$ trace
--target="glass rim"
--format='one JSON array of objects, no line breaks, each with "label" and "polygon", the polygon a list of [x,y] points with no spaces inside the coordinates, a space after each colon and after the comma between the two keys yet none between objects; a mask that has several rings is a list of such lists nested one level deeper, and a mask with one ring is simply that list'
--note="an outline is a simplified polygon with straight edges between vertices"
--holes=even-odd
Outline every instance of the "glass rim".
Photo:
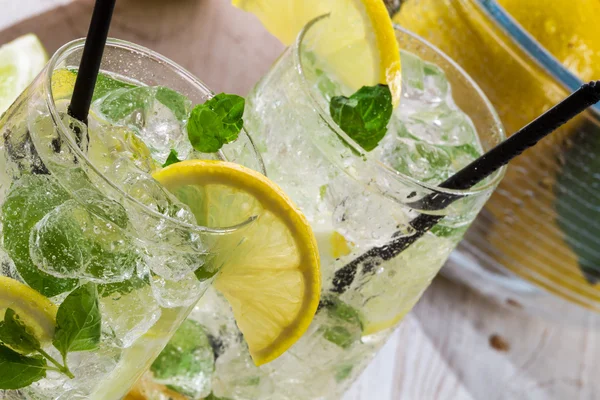
[{"label": "glass rim", "polygon": [[[196,224],[190,224],[163,214],[147,206],[124,191],[120,186],[104,175],[79,147],[70,134],[70,130],[64,123],[58,111],[53,97],[52,86],[53,73],[56,66],[74,52],[84,47],[86,38],[80,38],[67,43],[60,47],[51,57],[43,73],[43,88],[46,104],[49,110],[53,123],[57,128],[58,133],[77,157],[85,162],[87,168],[89,168],[124,199],[130,202],[153,218],[164,220],[175,226],[189,231],[207,234],[225,234],[233,232],[248,225],[255,220],[257,216],[252,216],[240,223],[233,226],[220,228],[213,228]],[[144,47],[124,40],[109,38],[106,43],[106,48],[110,47],[122,49],[145,56],[169,67],[196,88],[206,93],[210,99],[215,94],[202,82],[181,66],[156,52]]]},{"label": "glass rim", "polygon": [[[418,187],[432,192],[449,195],[456,195],[462,197],[469,197],[484,194],[496,187],[504,176],[506,165],[500,168],[489,177],[489,181],[485,185],[463,190],[450,189],[420,181],[413,177],[395,170],[371,157],[335,123],[329,113],[322,107],[317,99],[319,95],[310,84],[305,73],[300,49],[306,35],[312,26],[323,19],[328,18],[330,14],[324,14],[308,22],[303,28],[292,45],[294,64],[300,78],[300,86],[309,99],[314,108],[332,131],[338,136],[343,138],[352,148],[356,152],[365,158],[367,162],[384,172],[387,176],[401,182],[407,182]],[[506,139],[506,134],[502,123],[494,107],[483,91],[469,75],[453,60],[438,48],[421,37],[393,23],[394,30],[410,36],[430,49],[440,56],[461,74],[477,93],[494,121],[494,125],[498,128],[499,143]]]}]

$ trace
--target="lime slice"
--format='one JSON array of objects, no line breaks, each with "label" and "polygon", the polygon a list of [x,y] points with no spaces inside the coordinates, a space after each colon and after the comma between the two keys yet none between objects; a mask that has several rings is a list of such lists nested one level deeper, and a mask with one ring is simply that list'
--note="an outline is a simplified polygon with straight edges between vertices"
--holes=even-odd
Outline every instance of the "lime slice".
[{"label": "lime slice", "polygon": [[0,114],[4,113],[20,94],[31,82],[43,68],[48,59],[47,55],[42,45],[37,37],[33,34],[27,34],[1,47],[0,48]]},{"label": "lime slice", "polygon": [[2,320],[7,309],[12,309],[34,336],[39,340],[42,345],[50,343],[54,335],[56,312],[57,314],[57,306],[41,294],[22,283],[14,279],[0,275],[0,320]]},{"label": "lime slice", "polygon": [[372,86],[379,83],[387,83],[391,89],[394,106],[398,104],[400,98],[401,82],[401,67],[399,49],[392,23],[383,1],[379,0],[233,0],[234,6],[255,14],[269,31],[286,45],[290,45],[306,23],[319,16],[331,13],[319,38],[318,45],[314,45],[314,50],[326,63],[343,83],[356,90],[363,86]]},{"label": "lime slice", "polygon": [[[320,266],[316,241],[308,222],[279,187],[259,173],[239,165],[220,161],[191,160],[174,164],[155,173],[154,177],[169,190],[189,205],[199,221],[215,227],[222,227],[241,222],[249,216],[255,215],[259,218],[240,233],[244,238],[238,246],[240,238],[232,237],[237,247],[231,251],[215,281],[215,286],[226,298],[231,306],[238,326],[243,334],[255,363],[261,365],[278,357],[297,341],[306,331],[314,316],[319,302],[320,290]],[[195,191],[195,196],[190,196],[190,191]]]}]

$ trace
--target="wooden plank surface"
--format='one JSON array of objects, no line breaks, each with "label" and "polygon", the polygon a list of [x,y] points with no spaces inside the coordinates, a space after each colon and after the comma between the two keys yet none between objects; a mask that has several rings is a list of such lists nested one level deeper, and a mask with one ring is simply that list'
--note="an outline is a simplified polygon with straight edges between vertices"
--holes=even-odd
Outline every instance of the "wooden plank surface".
[{"label": "wooden plank surface", "polygon": [[[593,316],[578,327],[561,326],[521,314],[518,310],[498,306],[467,289],[439,277],[346,396],[344,400],[543,400],[547,399],[600,400],[600,333],[591,329]],[[172,59],[191,71],[216,92],[225,91],[243,94],[265,73],[282,50],[282,46],[264,30],[255,18],[229,6],[229,0],[119,0],[111,35],[146,46]],[[0,0],[0,44],[25,33],[36,32],[50,53],[66,42],[85,35],[93,3],[89,0]],[[30,18],[20,21],[24,16],[41,13]],[[20,22],[7,28],[11,20]]]},{"label": "wooden plank surface", "polygon": [[[274,60],[283,50],[283,46],[263,29],[258,21],[245,13],[229,6],[225,0],[118,0],[109,36],[129,41],[148,47],[173,60],[192,72],[216,92],[222,91],[245,94],[258,79],[267,71]],[[93,6],[92,0],[82,0],[63,5],[19,23],[0,32],[0,44],[29,32],[36,32],[50,54],[67,42],[86,35]],[[1,0],[6,4],[14,4],[20,0]],[[4,6],[2,12],[9,12],[8,6]]]}]

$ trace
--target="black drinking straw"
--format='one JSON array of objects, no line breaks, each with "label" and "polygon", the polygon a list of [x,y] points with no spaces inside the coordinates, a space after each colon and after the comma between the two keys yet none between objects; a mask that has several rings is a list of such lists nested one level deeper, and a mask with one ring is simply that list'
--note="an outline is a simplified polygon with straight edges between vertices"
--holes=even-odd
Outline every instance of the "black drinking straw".
[{"label": "black drinking straw", "polygon": [[87,125],[88,116],[94,90],[103,54],[107,39],[112,16],[115,6],[116,0],[96,0],[91,21],[88,32],[71,100],[69,107],[69,115]]},{"label": "black drinking straw", "polygon": [[[592,105],[600,101],[600,81],[595,81],[586,84],[562,101],[501,143],[468,165],[439,185],[442,189],[465,190],[471,188],[506,164],[526,150]],[[444,217],[439,215],[421,214],[409,223],[415,231],[412,235],[399,237],[400,232],[396,233],[390,242],[380,247],[374,247],[358,257],[340,269],[336,271],[333,281],[333,292],[342,293],[352,284],[360,265],[364,273],[371,272],[385,261],[389,260],[397,256],[422,236],[440,221]],[[432,193],[419,200],[408,205],[420,210],[441,210],[462,196],[458,194],[452,194]]]}]

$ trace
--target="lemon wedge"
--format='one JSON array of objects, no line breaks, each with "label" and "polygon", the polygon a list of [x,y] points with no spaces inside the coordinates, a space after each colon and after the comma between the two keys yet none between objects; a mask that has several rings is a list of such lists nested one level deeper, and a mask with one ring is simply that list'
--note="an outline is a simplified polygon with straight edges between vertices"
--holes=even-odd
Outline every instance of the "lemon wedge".
[{"label": "lemon wedge", "polygon": [[38,38],[33,34],[28,34],[18,38],[11,42],[0,47],[0,115],[5,112],[12,103],[19,95],[31,82],[43,68],[48,58],[46,53]]},{"label": "lemon wedge", "polygon": [[390,16],[382,0],[233,0],[233,5],[256,15],[267,29],[283,43],[289,45],[308,22],[324,14],[330,14],[319,36],[318,44],[314,46],[314,51],[325,60],[327,64],[341,81],[352,89],[357,90],[363,86],[372,86],[382,82],[390,87],[394,106],[399,103],[401,86],[401,65],[398,45]]},{"label": "lemon wedge", "polygon": [[0,276],[0,320],[4,320],[4,315],[7,309],[12,309],[23,323],[27,326],[33,336],[43,345],[51,342],[54,335],[57,306],[48,299],[36,291],[22,283],[14,279],[4,276]]},{"label": "lemon wedge", "polygon": [[229,253],[213,285],[228,299],[239,328],[243,334],[254,362],[259,365],[272,361],[294,344],[306,331],[314,316],[319,302],[320,292],[320,278],[319,257],[315,238],[308,222],[279,187],[259,173],[237,164],[211,160],[189,160],[171,165],[155,173],[153,177],[189,206],[200,224],[205,224],[211,227],[223,227],[237,224],[253,215],[259,217],[237,235],[228,235],[224,240]]}]

